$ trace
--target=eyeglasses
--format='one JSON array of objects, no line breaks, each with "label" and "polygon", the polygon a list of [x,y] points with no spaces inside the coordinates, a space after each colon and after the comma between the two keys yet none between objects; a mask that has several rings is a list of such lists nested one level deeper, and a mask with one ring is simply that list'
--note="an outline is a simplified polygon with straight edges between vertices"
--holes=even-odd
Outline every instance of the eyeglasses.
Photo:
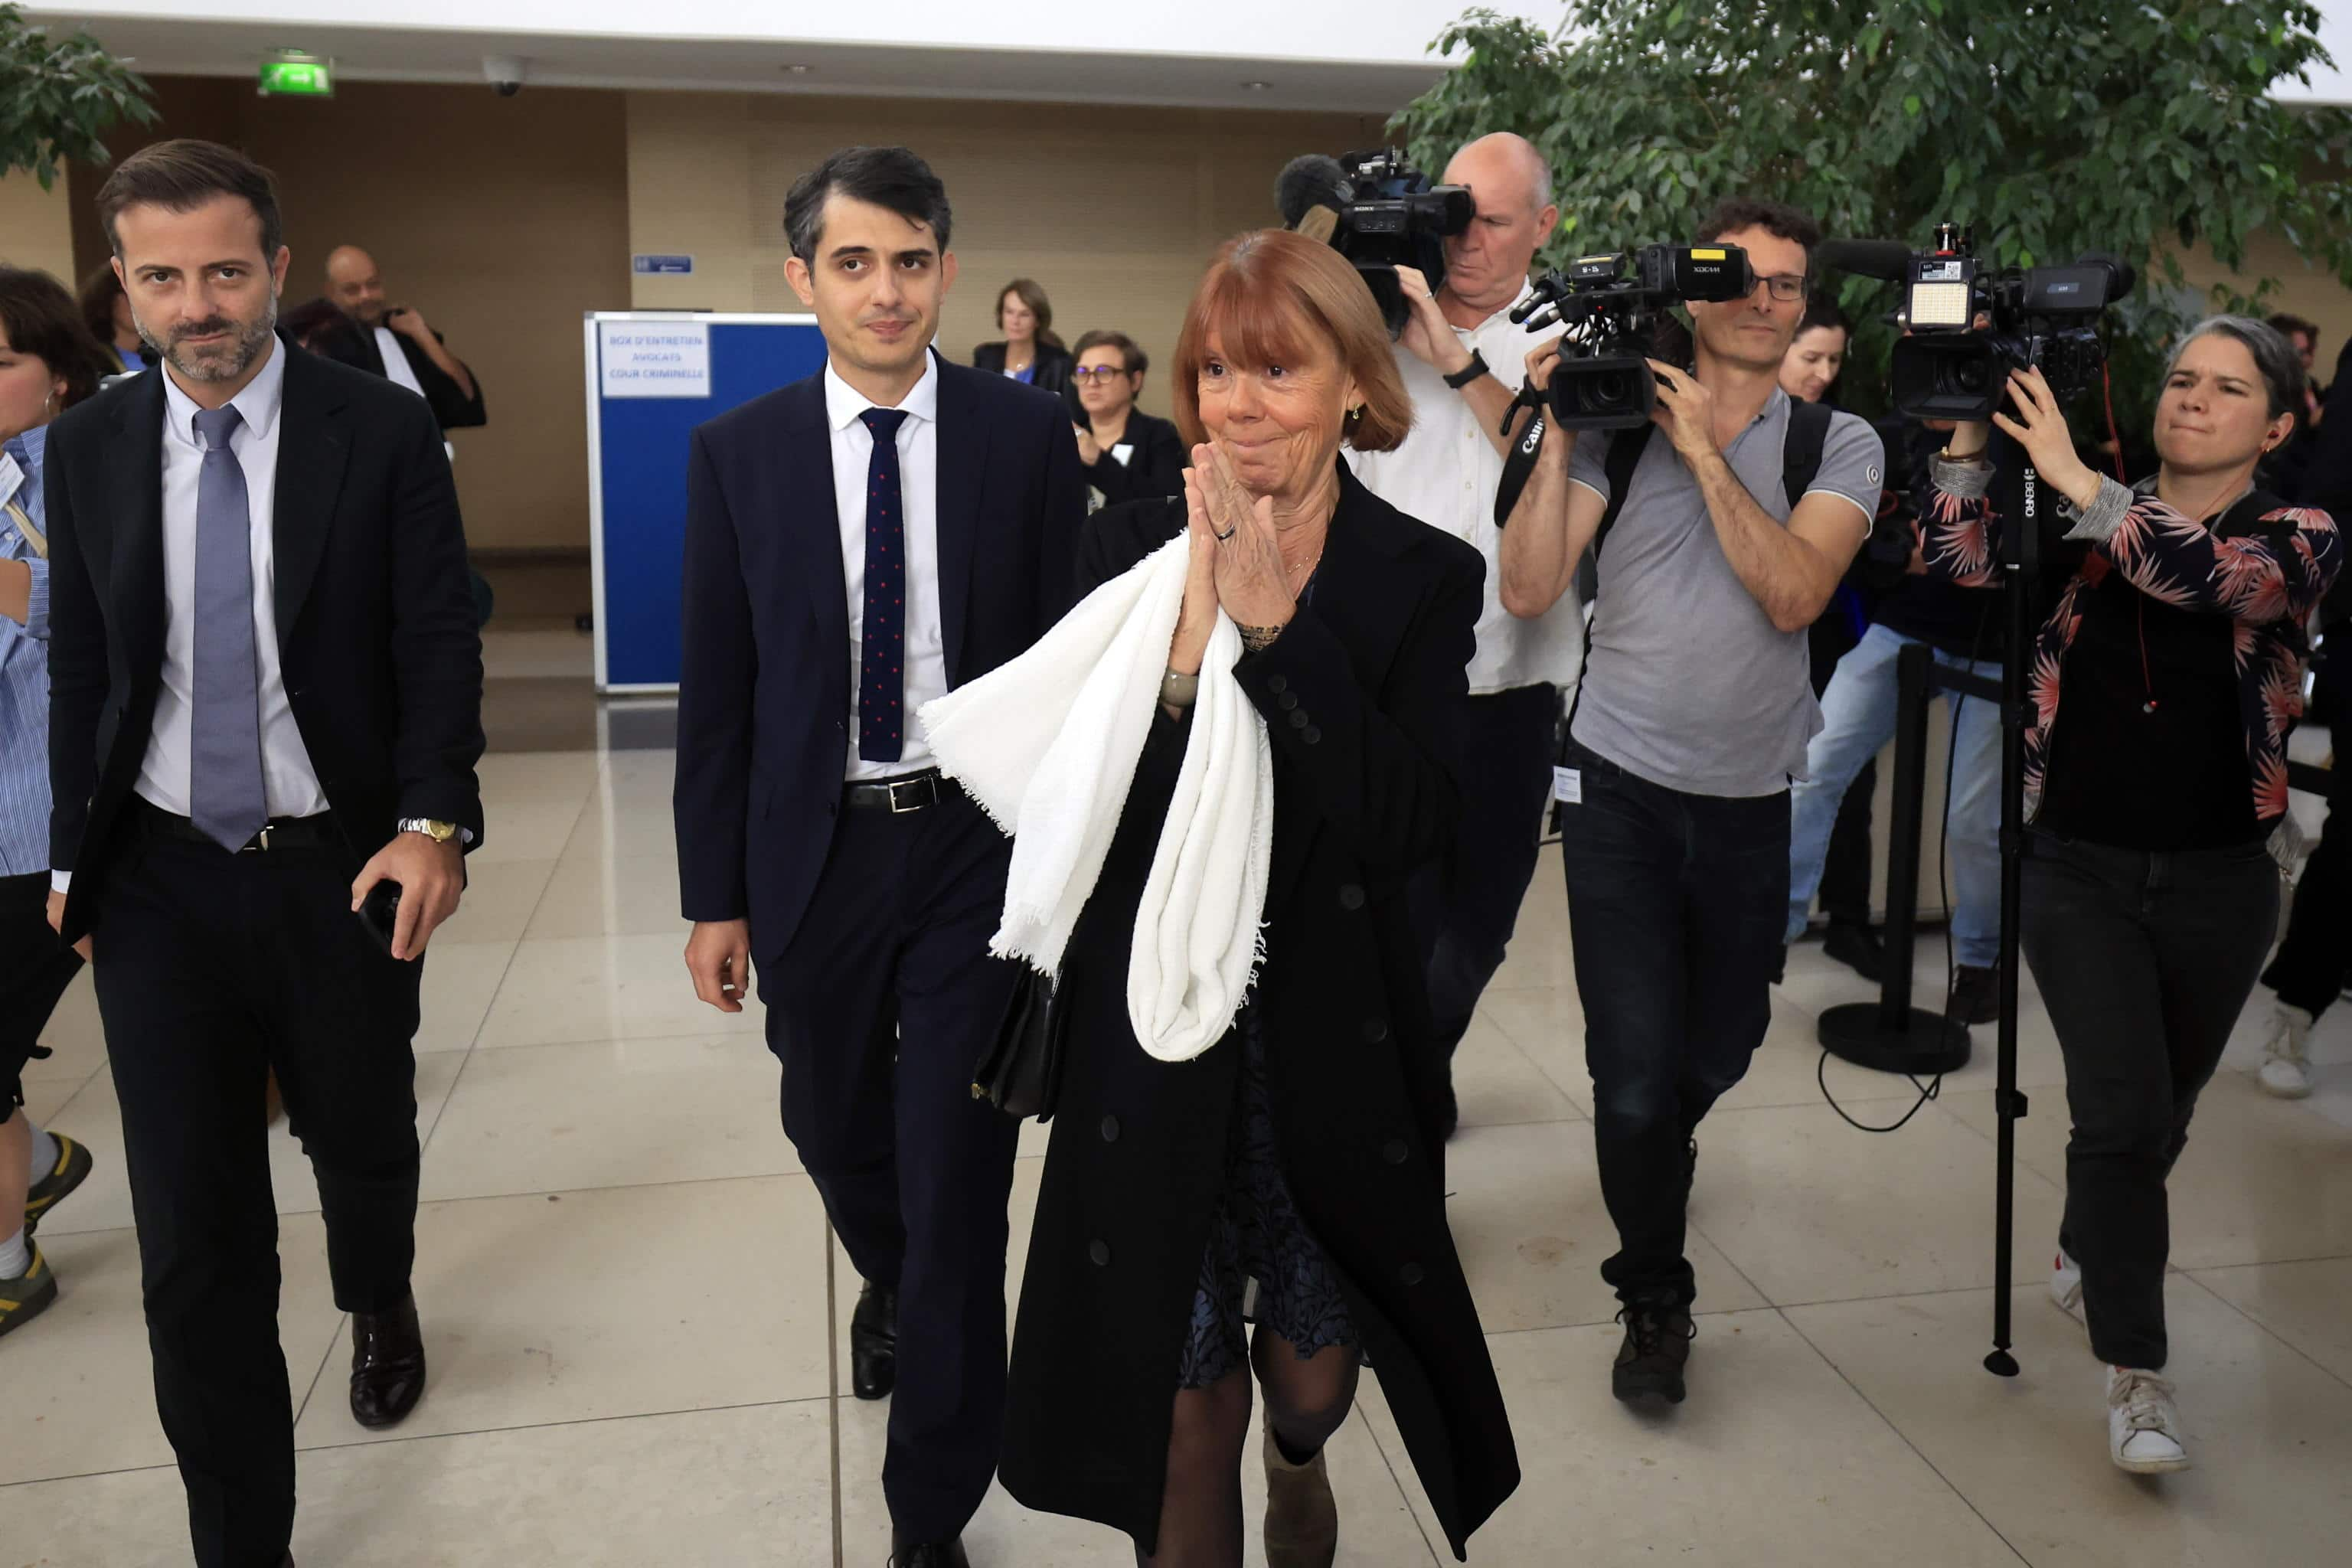
[{"label": "eyeglasses", "polygon": [[1114,378],[1126,377],[1129,373],[1121,367],[1110,366],[1083,367],[1074,368],[1070,374],[1083,384],[1089,380],[1107,384]]},{"label": "eyeglasses", "polygon": [[1805,297],[1808,279],[1804,274],[1775,274],[1758,278],[1758,282],[1769,287],[1770,297],[1777,301],[1790,302],[1801,300]]}]

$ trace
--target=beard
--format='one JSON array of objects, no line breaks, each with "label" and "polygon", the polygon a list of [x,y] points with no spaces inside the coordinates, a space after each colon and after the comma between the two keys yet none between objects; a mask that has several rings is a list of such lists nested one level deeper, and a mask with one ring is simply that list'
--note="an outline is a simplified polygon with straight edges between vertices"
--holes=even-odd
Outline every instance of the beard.
[{"label": "beard", "polygon": [[[220,315],[176,328],[170,338],[160,341],[141,323],[139,329],[141,339],[162,359],[188,381],[202,383],[229,382],[244,374],[267,346],[274,332],[278,318],[278,301],[272,294],[259,317],[248,322]],[[187,346],[183,339],[218,331],[231,331],[228,341],[197,349]]]}]

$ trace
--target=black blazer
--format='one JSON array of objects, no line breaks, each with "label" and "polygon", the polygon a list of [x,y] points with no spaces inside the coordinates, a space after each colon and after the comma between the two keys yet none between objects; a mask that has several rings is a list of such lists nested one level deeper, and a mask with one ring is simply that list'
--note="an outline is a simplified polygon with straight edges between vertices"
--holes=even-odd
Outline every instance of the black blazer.
[{"label": "black blazer", "polygon": [[[487,416],[479,375],[467,366],[475,382],[475,395],[468,399],[454,379],[442,371],[414,340],[395,331],[394,334],[442,430],[486,426]],[[379,376],[386,374],[380,346],[373,331],[341,314],[310,340],[311,352]]]},{"label": "black blazer", "polygon": [[[286,355],[273,524],[276,617],[283,682],[303,743],[336,819],[352,871],[391,839],[403,817],[446,820],[482,837],[484,822],[475,766],[485,746],[480,720],[482,669],[460,516],[449,466],[430,412],[403,388],[298,350],[281,338],[274,351]],[[99,924],[119,819],[149,751],[167,627],[161,491],[166,370],[125,380],[62,416],[52,425],[43,476],[50,536],[52,865],[74,870],[64,928],[68,942]]]},{"label": "black blazer", "polygon": [[1125,501],[1178,496],[1183,494],[1182,473],[1186,464],[1186,451],[1174,424],[1130,408],[1124,434],[1134,448],[1129,463],[1123,465],[1108,451],[1085,470],[1089,482],[1103,493],[1108,506]]},{"label": "black blazer", "polygon": [[[1041,342],[1036,345],[1033,376],[1029,384],[1040,390],[1055,393],[1058,397],[1068,393],[1075,361],[1069,352]],[[980,344],[974,352],[973,367],[1002,377],[1005,367],[1007,345],[1002,342]]]},{"label": "black blazer", "polygon": [[[1273,852],[1257,988],[1276,1132],[1292,1196],[1339,1278],[1349,1312],[1441,1526],[1456,1551],[1517,1484],[1518,1468],[1499,1388],[1444,1215],[1443,1130],[1433,1123],[1446,1069],[1429,1016],[1423,962],[1408,914],[1408,879],[1448,848],[1463,809],[1460,735],[1485,569],[1475,549],[1375,498],[1342,467],[1340,500],[1308,602],[1270,647],[1234,667],[1272,739],[1275,795]],[[1056,1005],[1067,1009],[1069,1045],[1013,1340],[1003,1480],[1024,1505],[1105,1522],[1156,1548],[1177,1373],[1213,1211],[1225,1186],[1240,1047],[1231,1036],[1192,1062],[1167,1065],[1144,1054],[1127,1016],[1126,982],[1135,915],[1182,757],[1185,725],[1158,713],[1110,852],[1065,957]],[[1082,553],[1081,589],[1123,572],[1183,528],[1182,502],[1138,502],[1096,514]]]},{"label": "black blazer", "polygon": [[[744,405],[698,427],[691,437],[683,569],[683,646],[674,803],[684,917],[696,921],[751,920],[755,960],[778,954],[797,928],[827,854],[840,805],[854,698],[843,560],[822,372]],[[946,671],[953,689],[1026,650],[1068,605],[1085,493],[1074,439],[1057,400],[1032,388],[940,362],[937,503]]]}]

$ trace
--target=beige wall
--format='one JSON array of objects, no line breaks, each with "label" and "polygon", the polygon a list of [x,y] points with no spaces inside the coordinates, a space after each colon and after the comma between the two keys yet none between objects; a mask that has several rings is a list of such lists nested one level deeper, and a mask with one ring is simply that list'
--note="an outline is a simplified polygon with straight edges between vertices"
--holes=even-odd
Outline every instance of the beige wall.
[{"label": "beige wall", "polygon": [[2321,329],[2315,372],[2322,383],[2333,381],[2336,355],[2352,334],[2352,294],[2329,273],[2309,267],[2283,236],[2266,230],[2251,237],[2244,262],[2234,273],[2220,265],[2202,246],[2180,258],[2186,280],[2201,290],[2219,282],[2250,292],[2255,279],[2268,276],[2281,284],[2272,296],[2271,310],[2305,316]]},{"label": "beige wall", "polygon": [[18,172],[0,176],[0,263],[48,272],[72,289],[77,280],[70,217],[69,182],[61,169],[50,188],[45,191],[35,176]]},{"label": "beige wall", "polygon": [[[110,144],[116,157],[165,136],[198,135],[241,146],[276,173],[292,259],[286,300],[291,305],[323,292],[322,261],[336,244],[361,243],[376,258],[393,298],[413,304],[480,377],[489,415],[487,427],[455,432],[456,470],[470,543],[488,550],[584,549],[587,531],[581,315],[588,310],[627,308],[629,252],[622,95],[545,88],[506,100],[481,88],[345,82],[332,100],[259,99],[247,80],[158,78],[159,123],[123,133]],[[104,171],[75,170],[75,252],[89,266],[106,255],[91,203]]]},{"label": "beige wall", "polygon": [[743,95],[632,92],[627,94],[631,250],[694,255],[694,275],[633,279],[635,308],[799,310],[784,275],[783,199],[793,179],[837,146],[902,142],[925,155],[946,183],[956,216],[950,241],[961,268],[942,319],[939,345],[952,360],[968,361],[973,345],[994,338],[993,304],[1005,281],[1024,275],[1041,282],[1054,305],[1055,329],[1068,342],[1094,326],[1123,329],[1145,347],[1156,365],[1141,400],[1146,409],[1166,413],[1165,366],[1192,286],[1215,244],[1234,233],[1271,222],[1274,178],[1292,156],[1376,143],[1379,119],[1341,115]]}]

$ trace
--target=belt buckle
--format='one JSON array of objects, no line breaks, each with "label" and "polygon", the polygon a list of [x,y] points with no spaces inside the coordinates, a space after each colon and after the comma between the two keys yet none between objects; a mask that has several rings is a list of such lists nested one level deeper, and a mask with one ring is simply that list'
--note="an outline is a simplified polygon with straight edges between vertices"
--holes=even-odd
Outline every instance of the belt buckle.
[{"label": "belt buckle", "polygon": [[901,805],[899,791],[903,786],[911,790],[915,786],[933,783],[927,774],[921,777],[890,782],[887,786],[889,809],[892,815],[907,814],[924,808],[933,801],[917,800],[913,804]]}]

